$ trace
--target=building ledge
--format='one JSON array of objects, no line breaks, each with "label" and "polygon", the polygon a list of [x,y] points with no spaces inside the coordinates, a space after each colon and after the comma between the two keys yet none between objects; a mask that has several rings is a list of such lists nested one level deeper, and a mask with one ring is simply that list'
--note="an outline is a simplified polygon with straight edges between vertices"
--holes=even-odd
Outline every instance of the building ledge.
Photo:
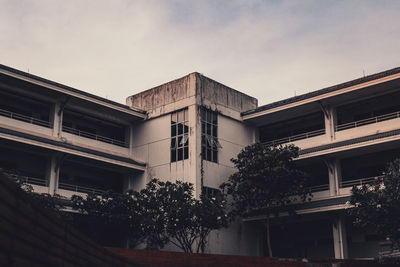
[{"label": "building ledge", "polygon": [[[140,170],[144,170],[147,164],[140,162],[136,161],[130,158],[124,157],[103,152],[87,148],[81,147],[64,142],[50,139],[38,136],[9,129],[0,127],[0,134],[4,134],[9,135],[13,137],[17,137],[34,141],[49,145],[51,147],[46,147],[54,150],[67,149],[66,151],[62,151],[71,154],[78,154],[73,152],[78,152],[79,156],[85,156],[85,154],[96,156],[101,158],[105,161],[104,159],[109,159],[121,163],[126,163],[117,165],[122,165]],[[0,135],[0,138],[5,138],[9,139],[11,138],[4,137]]]},{"label": "building ledge", "polygon": [[299,158],[303,158],[302,157],[312,153],[333,149],[341,147],[345,147],[351,145],[360,144],[371,141],[400,135],[400,129],[396,129],[396,130],[389,131],[375,134],[361,137],[343,141],[333,143],[314,147],[309,148],[300,150],[299,154]]}]

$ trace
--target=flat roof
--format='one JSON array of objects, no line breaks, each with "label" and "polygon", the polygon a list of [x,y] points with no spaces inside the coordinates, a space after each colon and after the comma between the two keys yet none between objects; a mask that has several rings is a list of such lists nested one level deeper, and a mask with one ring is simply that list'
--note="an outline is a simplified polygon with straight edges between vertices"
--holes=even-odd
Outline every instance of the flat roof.
[{"label": "flat roof", "polygon": [[[132,114],[140,117],[145,118],[146,111],[138,109],[134,109],[126,105],[104,98],[84,91],[64,85],[44,78],[25,72],[0,64],[0,71],[4,71],[1,73],[8,74],[3,72],[5,71],[14,74],[36,81],[49,85],[63,89],[71,93],[76,96],[77,94],[83,96],[86,100],[91,99],[96,101],[94,102],[103,102],[107,107],[114,108],[118,110],[132,113]],[[19,77],[14,77],[17,78]],[[53,88],[48,88],[51,89]]]},{"label": "flat roof", "polygon": [[242,116],[248,115],[267,110],[282,106],[318,96],[335,91],[345,88],[374,80],[395,74],[400,73],[400,67],[395,68],[378,73],[370,75],[360,78],[343,83],[321,89],[311,92],[307,93],[297,96],[278,101],[268,104],[264,105],[252,110],[246,111],[241,113],[241,117]]}]

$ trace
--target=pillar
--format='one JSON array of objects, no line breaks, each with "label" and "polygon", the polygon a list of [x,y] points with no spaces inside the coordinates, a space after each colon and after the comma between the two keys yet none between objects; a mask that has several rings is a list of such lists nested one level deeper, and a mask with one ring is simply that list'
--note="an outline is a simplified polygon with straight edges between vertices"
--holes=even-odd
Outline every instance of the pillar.
[{"label": "pillar", "polygon": [[326,135],[328,138],[331,141],[335,139],[335,129],[337,122],[336,108],[329,105],[324,105],[321,103],[320,102],[320,106],[324,114],[325,129]]},{"label": "pillar", "polygon": [[59,155],[57,154],[53,155],[52,155],[49,161],[49,163],[47,167],[47,175],[48,179],[49,189],[48,193],[51,195],[57,194],[59,176],[60,164],[61,160],[60,162]]},{"label": "pillar", "polygon": [[345,220],[344,216],[340,215],[334,219],[332,227],[333,231],[333,232],[334,254],[336,259],[344,259],[348,258],[348,253],[347,240],[346,229]]},{"label": "pillar", "polygon": [[340,185],[341,181],[341,169],[340,160],[338,159],[330,159],[325,161],[326,164],[328,168],[329,182],[329,186],[330,196],[334,196],[339,194]]},{"label": "pillar", "polygon": [[53,128],[52,135],[56,137],[60,137],[62,125],[62,104],[59,102],[58,102],[54,104],[54,105],[51,112],[51,118],[53,126]]}]

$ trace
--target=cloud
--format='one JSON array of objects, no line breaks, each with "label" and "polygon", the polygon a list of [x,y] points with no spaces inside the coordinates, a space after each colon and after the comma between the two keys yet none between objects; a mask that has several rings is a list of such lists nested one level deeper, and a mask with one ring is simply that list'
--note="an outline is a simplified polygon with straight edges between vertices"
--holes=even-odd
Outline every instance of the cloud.
[{"label": "cloud", "polygon": [[400,65],[397,51],[400,44],[400,20],[396,12],[400,6],[398,1],[301,1],[123,1],[0,1],[0,59],[1,63],[47,78],[120,102],[130,95],[182,76],[194,71],[198,71],[229,86],[256,97],[263,104],[338,83],[360,77],[364,71],[369,74]]}]

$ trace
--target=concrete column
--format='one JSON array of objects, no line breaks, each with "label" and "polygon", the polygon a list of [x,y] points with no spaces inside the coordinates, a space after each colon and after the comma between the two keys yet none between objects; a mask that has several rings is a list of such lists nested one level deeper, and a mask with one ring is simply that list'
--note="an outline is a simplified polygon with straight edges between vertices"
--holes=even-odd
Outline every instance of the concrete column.
[{"label": "concrete column", "polygon": [[344,259],[348,258],[348,252],[347,241],[346,228],[344,216],[340,215],[334,219],[333,226],[333,236],[334,250],[335,258],[338,259]]},{"label": "concrete column", "polygon": [[329,182],[329,184],[330,196],[334,196],[339,194],[339,190],[341,181],[341,169],[340,160],[338,159],[330,159],[325,161],[326,164],[328,168]]},{"label": "concrete column", "polygon": [[56,155],[52,155],[47,168],[47,173],[49,188],[49,194],[52,195],[56,194],[58,189],[59,172],[60,168],[60,161],[59,156],[57,153]]},{"label": "concrete column", "polygon": [[129,145],[129,149],[130,157],[133,158],[134,153],[133,148],[134,142],[133,138],[134,139],[133,135],[134,133],[134,129],[133,125],[130,125],[127,130],[126,135],[127,135],[125,139],[128,140]]},{"label": "concrete column", "polygon": [[57,102],[53,107],[52,109],[51,118],[53,124],[53,128],[52,135],[56,137],[60,137],[61,136],[62,122],[62,104],[59,102]]},{"label": "concrete column", "polygon": [[335,139],[335,128],[337,123],[336,108],[332,107],[328,105],[326,106],[322,106],[321,104],[321,107],[324,113],[324,117],[326,134],[330,141]]}]

